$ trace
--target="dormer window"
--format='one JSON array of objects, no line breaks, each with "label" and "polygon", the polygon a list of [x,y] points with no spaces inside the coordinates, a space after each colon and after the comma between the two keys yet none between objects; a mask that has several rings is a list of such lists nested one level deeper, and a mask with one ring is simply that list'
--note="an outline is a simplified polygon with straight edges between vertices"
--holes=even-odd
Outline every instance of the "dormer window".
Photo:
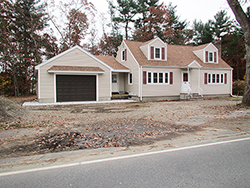
[{"label": "dormer window", "polygon": [[213,59],[213,53],[211,52],[209,52],[209,62],[213,62],[214,57]]},{"label": "dormer window", "polygon": [[161,54],[160,53],[160,48],[155,48],[155,57],[156,59],[160,59]]},{"label": "dormer window", "polygon": [[206,51],[205,54],[205,62],[208,63],[217,63],[217,52],[210,52]]},{"label": "dormer window", "polygon": [[151,47],[150,50],[150,58],[153,59],[161,60],[165,60],[165,49],[164,47],[160,48],[156,47]]}]

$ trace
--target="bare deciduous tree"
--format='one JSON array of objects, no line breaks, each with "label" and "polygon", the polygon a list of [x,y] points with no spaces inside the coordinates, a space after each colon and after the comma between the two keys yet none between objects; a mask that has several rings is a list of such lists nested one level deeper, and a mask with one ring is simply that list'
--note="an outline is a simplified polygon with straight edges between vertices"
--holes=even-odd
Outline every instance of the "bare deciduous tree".
[{"label": "bare deciduous tree", "polygon": [[240,3],[238,0],[227,0],[227,1],[233,12],[236,18],[236,19],[241,26],[244,33],[245,42],[246,54],[245,58],[246,60],[246,70],[245,89],[244,94],[242,102],[243,105],[250,106],[250,17],[244,12]]}]

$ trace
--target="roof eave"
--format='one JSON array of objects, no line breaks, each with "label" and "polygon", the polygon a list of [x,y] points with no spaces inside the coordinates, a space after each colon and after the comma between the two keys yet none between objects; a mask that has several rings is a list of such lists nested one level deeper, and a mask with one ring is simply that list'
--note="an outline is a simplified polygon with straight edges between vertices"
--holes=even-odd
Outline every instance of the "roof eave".
[{"label": "roof eave", "polygon": [[118,72],[125,73],[130,73],[132,71],[128,70],[114,70],[111,72],[120,73]]},{"label": "roof eave", "polygon": [[103,74],[106,72],[102,71],[68,71],[54,70],[48,70],[48,73],[60,74],[61,73],[66,73],[81,74]]}]

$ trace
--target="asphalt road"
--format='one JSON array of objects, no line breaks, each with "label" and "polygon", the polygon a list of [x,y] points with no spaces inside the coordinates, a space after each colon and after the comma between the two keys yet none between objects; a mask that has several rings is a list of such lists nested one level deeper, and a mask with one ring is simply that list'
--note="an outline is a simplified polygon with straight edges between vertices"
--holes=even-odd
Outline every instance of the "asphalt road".
[{"label": "asphalt road", "polygon": [[100,160],[69,164],[62,166],[46,167],[38,169],[33,169],[16,172],[6,173],[0,174],[0,188],[25,187],[78,187],[158,187],[193,187],[227,187],[250,187],[250,137],[202,145],[197,145],[188,147],[163,150],[150,153],[139,154],[106,159]]}]

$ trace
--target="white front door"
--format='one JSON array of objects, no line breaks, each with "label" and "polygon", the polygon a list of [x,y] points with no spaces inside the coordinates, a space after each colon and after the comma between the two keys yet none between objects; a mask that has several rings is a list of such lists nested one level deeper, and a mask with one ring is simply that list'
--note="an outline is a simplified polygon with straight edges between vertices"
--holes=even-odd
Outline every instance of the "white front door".
[{"label": "white front door", "polygon": [[189,88],[190,90],[189,74],[188,72],[182,72],[182,93],[188,93]]},{"label": "white front door", "polygon": [[114,74],[113,72],[112,77],[112,92],[119,92],[118,83],[118,74]]}]

